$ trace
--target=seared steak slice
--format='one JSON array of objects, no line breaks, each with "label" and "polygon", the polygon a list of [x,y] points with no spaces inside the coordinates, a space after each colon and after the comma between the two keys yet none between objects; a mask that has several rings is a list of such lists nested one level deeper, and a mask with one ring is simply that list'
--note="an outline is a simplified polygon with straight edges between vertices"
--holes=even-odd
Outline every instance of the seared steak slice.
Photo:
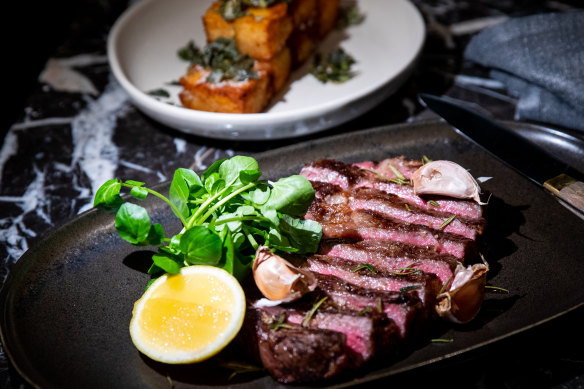
[{"label": "seared steak slice", "polygon": [[317,273],[318,286],[315,291],[315,295],[327,297],[326,303],[342,308],[346,308],[362,312],[381,312],[394,322],[399,330],[401,338],[418,334],[428,318],[428,312],[424,307],[419,297],[413,293],[390,292],[363,288],[349,283],[339,278],[334,276]]},{"label": "seared steak slice", "polygon": [[412,185],[395,183],[379,177],[378,175],[360,167],[343,163],[338,161],[326,160],[319,160],[304,166],[300,173],[312,182],[324,182],[340,186],[343,190],[354,189],[363,187],[376,189],[386,193],[393,194],[403,199],[410,204],[415,205],[426,210],[435,210],[438,208],[440,212],[445,213],[452,214],[470,219],[479,219],[482,215],[482,207],[478,204],[472,201],[454,199],[439,197],[434,198],[435,202],[439,207],[436,207],[427,201],[430,197],[421,197],[415,194],[414,190]]},{"label": "seared steak slice", "polygon": [[311,307],[301,303],[295,303],[291,305],[258,308],[261,312],[273,321],[282,322],[296,326],[303,326],[340,332],[345,335],[352,367],[358,367],[378,354],[386,354],[395,350],[396,343],[399,337],[399,330],[395,323],[386,316],[377,312],[364,312],[360,315],[358,311],[348,310],[342,310],[330,305],[321,305],[307,323],[303,323]]},{"label": "seared steak slice", "polygon": [[333,160],[321,159],[304,166],[300,173],[302,175],[312,182],[322,182],[340,186],[343,190],[347,190],[363,180],[367,180],[369,176],[374,177],[374,174],[370,173],[363,169],[339,161]]},{"label": "seared steak slice", "polygon": [[469,219],[459,216],[448,222],[452,214],[440,212],[437,208],[433,209],[426,209],[409,203],[400,197],[374,189],[362,187],[352,190],[344,191],[338,186],[326,183],[312,182],[317,199],[310,209],[306,218],[315,219],[324,217],[327,213],[327,209],[332,209],[327,214],[335,214],[352,210],[369,210],[396,220],[412,224],[417,224],[427,226],[433,229],[439,230],[475,240],[477,236],[482,234],[486,225],[485,218]]},{"label": "seared steak slice", "polygon": [[370,161],[361,162],[353,164],[353,166],[373,171],[382,177],[388,179],[393,178],[397,178],[395,173],[391,167],[395,168],[401,174],[408,179],[410,179],[416,170],[423,165],[422,160],[413,160],[407,159],[403,156],[398,156],[400,157],[389,158],[380,162]]},{"label": "seared steak slice", "polygon": [[411,224],[394,220],[383,216],[372,211],[359,210],[342,213],[335,207],[329,207],[326,203],[314,201],[307,216],[322,224],[324,238],[338,238],[358,240],[372,239],[396,241],[416,246],[431,248],[439,253],[450,254],[462,260],[475,257],[477,250],[476,242],[470,239],[433,229],[427,226]]},{"label": "seared steak slice", "polygon": [[[482,234],[486,225],[486,221],[482,218],[470,220],[459,216],[448,222],[447,221],[452,215],[434,210],[427,209],[414,205],[410,205],[405,201],[397,196],[369,188],[358,188],[351,192],[352,195],[349,201],[349,207],[354,210],[369,210],[407,223],[423,225],[438,230],[475,240],[478,235]],[[440,227],[445,223],[445,227]]]},{"label": "seared steak slice", "polygon": [[315,197],[318,199],[326,199],[327,197],[335,195],[343,192],[344,190],[339,186],[331,183],[315,181],[311,181],[311,185],[312,185],[315,191]]},{"label": "seared steak slice", "polygon": [[325,239],[321,241],[318,253],[339,258],[356,263],[367,263],[378,269],[387,273],[406,273],[420,271],[437,275],[443,284],[453,277],[453,273],[458,262],[457,258],[451,255],[437,253],[433,250],[386,240],[365,240],[355,242],[331,239]]},{"label": "seared steak slice", "polygon": [[285,383],[296,383],[321,381],[339,374],[346,370],[350,361],[345,334],[335,331],[317,328],[309,328],[298,326],[291,328],[270,328],[269,322],[270,318],[254,313],[247,318],[255,316],[255,320],[251,319],[255,331],[249,335],[249,342],[255,342],[261,363],[277,381]]},{"label": "seared steak slice", "polygon": [[353,262],[343,260],[338,258],[322,255],[315,255],[308,258],[301,266],[310,270],[316,273],[334,276],[342,279],[347,282],[364,288],[385,291],[407,292],[412,291],[417,294],[428,309],[432,308],[434,303],[435,298],[442,286],[442,284],[435,274],[416,274],[394,275],[379,271],[373,272],[365,267],[358,266]]}]

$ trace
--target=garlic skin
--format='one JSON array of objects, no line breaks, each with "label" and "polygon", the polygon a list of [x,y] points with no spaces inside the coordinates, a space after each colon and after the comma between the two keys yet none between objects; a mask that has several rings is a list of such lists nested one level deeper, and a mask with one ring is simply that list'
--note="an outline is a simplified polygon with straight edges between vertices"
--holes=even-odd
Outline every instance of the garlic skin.
[{"label": "garlic skin", "polygon": [[486,276],[489,268],[487,263],[475,264],[466,268],[459,263],[456,268],[453,280],[449,290],[438,295],[436,305],[436,311],[440,317],[448,321],[459,324],[463,324],[472,320],[478,313],[481,307],[484,297],[486,281]]},{"label": "garlic skin", "polygon": [[289,302],[297,299],[316,288],[316,279],[312,272],[302,269],[297,268],[281,257],[273,253],[266,246],[260,246],[257,251],[252,270],[256,285],[265,297],[271,300],[276,300],[282,302]]},{"label": "garlic skin", "polygon": [[440,195],[463,199],[473,199],[479,204],[484,205],[479,196],[481,192],[480,186],[468,171],[461,166],[451,161],[439,160],[430,162],[422,166],[413,174],[412,179],[414,187],[414,192],[419,195],[428,194]]}]

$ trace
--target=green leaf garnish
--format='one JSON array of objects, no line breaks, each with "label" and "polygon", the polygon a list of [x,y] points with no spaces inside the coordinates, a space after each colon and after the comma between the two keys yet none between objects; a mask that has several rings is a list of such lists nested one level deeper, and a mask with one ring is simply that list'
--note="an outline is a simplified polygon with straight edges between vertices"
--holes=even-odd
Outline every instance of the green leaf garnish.
[{"label": "green leaf garnish", "polygon": [[349,27],[349,26],[361,24],[365,19],[365,15],[361,13],[357,5],[356,4],[345,7],[341,7],[339,15],[337,22],[337,28],[342,29]]},{"label": "green leaf garnish", "polygon": [[120,236],[125,240],[132,244],[139,245],[145,243],[151,228],[150,222],[150,218],[146,209],[138,205],[131,203],[123,203],[117,211],[115,219],[115,226]]},{"label": "green leaf garnish", "polygon": [[148,95],[155,97],[159,97],[168,98],[170,97],[170,93],[166,90],[161,88],[159,88],[147,92]]},{"label": "green leaf garnish", "polygon": [[352,56],[348,54],[341,48],[337,48],[324,57],[320,54],[316,54],[314,58],[313,67],[311,74],[323,83],[331,82],[336,83],[342,83],[347,81],[354,77],[357,74],[351,70],[352,65],[356,62]]},{"label": "green leaf garnish", "polygon": [[[95,207],[116,211],[115,225],[120,237],[137,246],[151,245],[158,248],[148,273],[154,277],[166,273],[178,273],[181,267],[197,264],[216,266],[224,269],[241,280],[250,273],[257,246],[264,245],[274,250],[309,254],[316,251],[322,235],[322,226],[314,221],[301,219],[314,197],[314,191],[307,179],[301,176],[295,176],[272,183],[263,181],[255,159],[241,155],[215,162],[200,176],[190,169],[177,169],[174,174],[168,197],[147,187],[143,182],[128,180],[124,182],[116,179],[106,181],[98,190],[94,202]],[[152,223],[146,209],[136,204],[125,202],[120,194],[121,188],[129,188],[133,197],[140,200],[148,196],[154,196],[166,203],[184,227],[178,234],[166,238],[161,224]]]},{"label": "green leaf garnish", "polygon": [[260,76],[253,69],[256,61],[248,55],[243,55],[237,50],[235,40],[223,37],[221,37],[216,40],[206,45],[202,51],[191,41],[184,47],[179,49],[177,53],[180,58],[193,64],[212,70],[205,80],[211,83],[217,83],[226,80],[244,81],[250,79],[256,79]]},{"label": "green leaf garnish", "polygon": [[432,162],[431,158],[430,160],[426,155],[423,155],[422,158],[422,164],[424,165],[430,162]]},{"label": "green leaf garnish", "polygon": [[441,207],[440,206],[437,202],[433,200],[429,200],[428,203],[433,206],[437,208]]},{"label": "green leaf garnish", "polygon": [[94,200],[94,207],[96,207],[107,210],[116,210],[122,205],[123,201],[120,195],[120,192],[122,185],[119,179],[112,179],[107,181],[100,187],[96,193]]},{"label": "green leaf garnish", "polygon": [[246,15],[246,9],[249,7],[262,8],[266,8],[274,4],[281,2],[289,2],[292,0],[221,0],[222,2],[219,11],[224,20],[230,22],[236,19]]}]

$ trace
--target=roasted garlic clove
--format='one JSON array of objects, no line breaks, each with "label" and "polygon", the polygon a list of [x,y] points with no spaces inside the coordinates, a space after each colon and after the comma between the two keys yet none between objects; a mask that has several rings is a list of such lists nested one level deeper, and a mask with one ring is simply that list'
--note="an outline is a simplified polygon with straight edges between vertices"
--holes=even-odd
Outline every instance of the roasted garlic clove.
[{"label": "roasted garlic clove", "polygon": [[316,286],[316,279],[312,272],[302,269],[297,268],[281,257],[273,253],[266,246],[260,246],[257,251],[253,267],[253,277],[258,288],[264,296],[271,300],[277,300],[283,302],[288,302],[293,301],[314,290]]},{"label": "roasted garlic clove", "polygon": [[428,194],[441,195],[463,199],[470,198],[474,199],[477,203],[482,204],[479,197],[481,190],[477,182],[468,171],[461,166],[453,162],[449,161],[440,160],[430,162],[422,166],[413,174],[412,178],[415,194]]},{"label": "roasted garlic clove", "polygon": [[456,323],[462,324],[471,321],[478,313],[481,307],[484,297],[486,281],[486,275],[488,271],[488,266],[487,263],[475,264],[466,268],[462,265],[458,263],[452,283],[448,291],[443,292],[437,296],[436,310],[439,316],[446,320]]}]

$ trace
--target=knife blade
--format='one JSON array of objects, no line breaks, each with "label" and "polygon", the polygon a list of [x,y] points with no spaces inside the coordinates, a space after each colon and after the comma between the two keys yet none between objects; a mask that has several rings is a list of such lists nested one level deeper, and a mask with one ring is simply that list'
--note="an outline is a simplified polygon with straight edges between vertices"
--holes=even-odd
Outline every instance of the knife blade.
[{"label": "knife blade", "polygon": [[478,113],[464,107],[446,98],[428,94],[420,94],[419,99],[424,105],[450,123],[458,133],[480,146],[510,167],[514,169],[532,181],[543,187],[555,196],[565,206],[584,220],[584,181],[583,174],[547,152],[537,145],[522,137],[512,130]]}]

